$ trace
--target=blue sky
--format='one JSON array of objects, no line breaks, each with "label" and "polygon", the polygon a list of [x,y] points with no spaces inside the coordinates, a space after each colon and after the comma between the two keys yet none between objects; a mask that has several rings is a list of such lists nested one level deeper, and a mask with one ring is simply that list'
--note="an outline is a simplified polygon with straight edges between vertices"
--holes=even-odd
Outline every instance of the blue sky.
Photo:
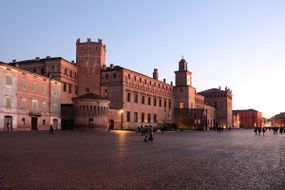
[{"label": "blue sky", "polygon": [[101,37],[107,46],[107,64],[112,63],[135,70],[147,75],[151,76],[155,67],[159,68],[160,79],[166,78],[167,82],[174,81],[174,72],[182,55],[190,62],[188,68],[193,72],[193,85],[200,91],[214,87],[230,87],[233,92],[233,109],[242,109],[253,108],[263,112],[264,116],[268,117],[285,110],[285,103],[283,99],[285,92],[284,84],[285,58],[285,1],[279,0],[192,0],[155,0],[85,1],[74,0],[66,1],[52,1],[28,0],[24,1],[2,0],[0,4],[1,9],[0,14],[1,31],[0,40],[0,60],[8,62],[14,59],[20,60],[48,56],[60,56],[69,60],[75,60],[75,44],[77,37],[85,41],[88,36],[95,40]]}]

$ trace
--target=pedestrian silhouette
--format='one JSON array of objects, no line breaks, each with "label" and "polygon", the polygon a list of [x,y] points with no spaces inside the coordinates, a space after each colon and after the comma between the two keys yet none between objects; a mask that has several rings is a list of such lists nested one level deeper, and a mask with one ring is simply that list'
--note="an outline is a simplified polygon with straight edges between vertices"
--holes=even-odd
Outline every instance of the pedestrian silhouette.
[{"label": "pedestrian silhouette", "polygon": [[54,132],[52,124],[50,125],[49,134],[54,134]]},{"label": "pedestrian silhouette", "polygon": [[262,128],[262,129],[263,137],[266,131],[265,128]]}]

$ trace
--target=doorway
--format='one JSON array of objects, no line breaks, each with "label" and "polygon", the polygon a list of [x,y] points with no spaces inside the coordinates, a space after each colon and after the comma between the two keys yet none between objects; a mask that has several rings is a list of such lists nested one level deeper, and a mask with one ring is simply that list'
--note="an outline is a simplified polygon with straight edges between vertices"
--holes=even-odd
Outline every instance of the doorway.
[{"label": "doorway", "polygon": [[13,129],[12,116],[5,116],[4,119],[4,130],[7,131],[12,131]]},{"label": "doorway", "polygon": [[38,128],[38,118],[36,117],[31,117],[31,130],[37,130]]},{"label": "doorway", "polygon": [[57,119],[53,119],[53,128],[57,130],[58,128],[58,120]]},{"label": "doorway", "polygon": [[114,120],[109,120],[109,129],[112,130],[114,129]]}]

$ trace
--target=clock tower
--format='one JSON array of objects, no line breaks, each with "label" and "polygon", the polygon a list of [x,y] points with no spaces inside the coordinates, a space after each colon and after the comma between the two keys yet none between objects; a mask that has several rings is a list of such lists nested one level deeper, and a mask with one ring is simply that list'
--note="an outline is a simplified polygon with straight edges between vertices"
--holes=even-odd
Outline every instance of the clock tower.
[{"label": "clock tower", "polygon": [[192,74],[189,70],[188,72],[188,62],[183,58],[179,61],[178,68],[179,66],[179,70],[175,72],[175,84],[176,82],[175,91],[175,101],[176,99],[175,106],[177,108],[195,108],[195,96],[196,90],[192,85]]}]

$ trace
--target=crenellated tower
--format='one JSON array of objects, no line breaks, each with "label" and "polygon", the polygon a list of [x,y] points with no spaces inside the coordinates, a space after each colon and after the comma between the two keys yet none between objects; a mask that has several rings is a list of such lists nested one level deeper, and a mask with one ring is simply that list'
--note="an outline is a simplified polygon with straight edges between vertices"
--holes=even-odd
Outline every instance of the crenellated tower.
[{"label": "crenellated tower", "polygon": [[85,93],[87,88],[91,92],[99,95],[101,94],[100,90],[101,82],[101,70],[106,63],[106,45],[103,44],[102,39],[98,39],[98,41],[97,42],[93,42],[89,37],[86,42],[80,42],[80,39],[77,39],[76,46],[76,62],[78,65],[78,95],[81,95]]}]

